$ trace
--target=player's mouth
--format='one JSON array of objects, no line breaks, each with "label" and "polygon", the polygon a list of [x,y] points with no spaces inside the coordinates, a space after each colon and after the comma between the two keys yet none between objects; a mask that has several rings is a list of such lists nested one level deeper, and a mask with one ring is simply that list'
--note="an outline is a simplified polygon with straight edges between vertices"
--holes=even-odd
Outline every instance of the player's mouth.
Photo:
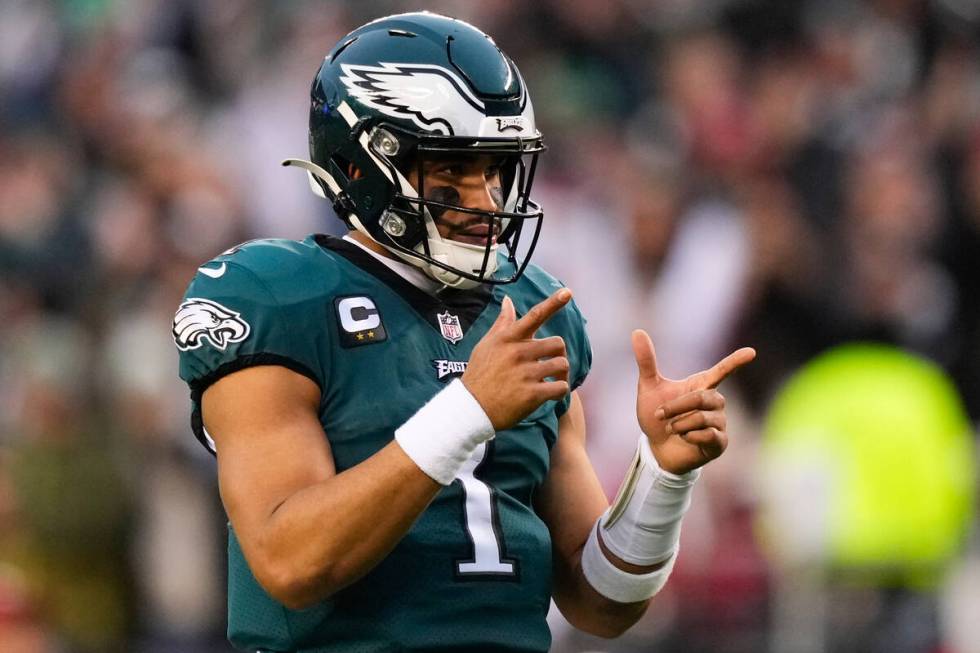
[{"label": "player's mouth", "polygon": [[500,234],[499,221],[495,220],[492,230],[486,222],[482,222],[459,229],[454,229],[450,237],[452,240],[466,244],[481,246],[486,246],[489,238],[490,244],[496,244]]}]

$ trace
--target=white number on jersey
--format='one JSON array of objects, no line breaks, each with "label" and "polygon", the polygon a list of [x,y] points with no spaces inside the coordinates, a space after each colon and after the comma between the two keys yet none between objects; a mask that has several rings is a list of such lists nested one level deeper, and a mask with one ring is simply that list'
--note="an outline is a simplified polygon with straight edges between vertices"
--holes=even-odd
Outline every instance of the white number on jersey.
[{"label": "white number on jersey", "polygon": [[471,576],[481,575],[506,576],[515,575],[516,561],[502,557],[503,543],[502,535],[496,514],[495,493],[489,485],[473,476],[476,470],[486,457],[488,448],[487,443],[482,443],[477,448],[458,474],[457,479],[462,483],[464,502],[464,521],[467,534],[473,545],[473,559],[456,561],[458,575]]}]

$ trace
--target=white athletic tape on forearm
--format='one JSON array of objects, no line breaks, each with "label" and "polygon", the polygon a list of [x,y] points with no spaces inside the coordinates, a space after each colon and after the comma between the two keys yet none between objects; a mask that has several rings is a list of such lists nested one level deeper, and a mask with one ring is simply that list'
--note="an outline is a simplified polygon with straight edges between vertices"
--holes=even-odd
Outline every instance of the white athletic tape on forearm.
[{"label": "white athletic tape on forearm", "polygon": [[408,456],[429,476],[444,486],[451,484],[465,462],[480,444],[494,437],[495,432],[491,422],[478,402],[459,379],[455,379],[395,431],[395,439]]},{"label": "white athletic tape on forearm", "polygon": [[644,574],[633,574],[617,568],[602,551],[598,539],[599,522],[590,534],[583,551],[581,562],[582,570],[586,579],[595,590],[610,600],[622,603],[632,603],[649,599],[662,589],[671,574],[676,556],[667,561],[660,569]]},{"label": "white athletic tape on forearm", "polygon": [[675,553],[680,534],[682,518],[690,506],[693,486],[700,474],[700,468],[680,476],[661,470],[644,434],[639,437],[637,455],[615,501],[600,519],[603,542],[614,555],[629,563],[644,566],[664,561]]}]

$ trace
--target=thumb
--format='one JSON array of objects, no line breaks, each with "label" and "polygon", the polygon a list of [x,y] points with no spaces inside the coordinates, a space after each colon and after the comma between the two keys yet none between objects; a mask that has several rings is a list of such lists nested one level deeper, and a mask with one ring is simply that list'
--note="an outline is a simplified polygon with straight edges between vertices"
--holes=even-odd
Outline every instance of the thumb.
[{"label": "thumb", "polygon": [[652,341],[649,335],[643,330],[637,329],[632,332],[632,345],[638,368],[640,379],[655,379],[659,378],[659,372],[657,366],[655,349]]},{"label": "thumb", "polygon": [[510,297],[505,295],[501,303],[501,309],[495,321],[491,327],[490,331],[494,332],[502,330],[516,321],[516,311]]}]

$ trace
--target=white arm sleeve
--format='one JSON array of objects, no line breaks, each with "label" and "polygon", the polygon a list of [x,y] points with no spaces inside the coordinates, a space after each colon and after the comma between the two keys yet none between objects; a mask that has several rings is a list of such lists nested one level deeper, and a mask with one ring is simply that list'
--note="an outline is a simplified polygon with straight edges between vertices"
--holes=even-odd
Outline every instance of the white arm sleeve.
[{"label": "white arm sleeve", "polygon": [[693,487],[700,474],[700,468],[679,476],[661,469],[652,453],[646,436],[640,435],[637,452],[629,474],[625,478],[615,501],[600,519],[603,541],[609,550],[624,561],[637,565],[645,566],[664,561],[672,556],[679,540],[682,518],[690,506]]},{"label": "white arm sleeve", "polygon": [[[680,476],[667,472],[659,467],[645,435],[641,435],[633,462],[614,502],[599,519],[583,550],[582,569],[587,580],[601,595],[618,602],[635,602],[649,598],[658,592],[667,581],[676,560],[682,518],[690,505],[693,486],[700,474],[699,469]],[[632,574],[619,569],[603,554],[598,541],[600,530],[603,543],[610,552],[623,561],[637,566],[649,566],[666,561],[663,567],[646,574]]]},{"label": "white arm sleeve", "polygon": [[633,574],[619,569],[602,553],[598,539],[598,524],[593,529],[584,548],[581,561],[583,573],[586,579],[595,590],[610,600],[622,603],[631,603],[646,600],[659,592],[666,583],[672,571],[676,557],[672,558],[660,568],[646,574]]}]

